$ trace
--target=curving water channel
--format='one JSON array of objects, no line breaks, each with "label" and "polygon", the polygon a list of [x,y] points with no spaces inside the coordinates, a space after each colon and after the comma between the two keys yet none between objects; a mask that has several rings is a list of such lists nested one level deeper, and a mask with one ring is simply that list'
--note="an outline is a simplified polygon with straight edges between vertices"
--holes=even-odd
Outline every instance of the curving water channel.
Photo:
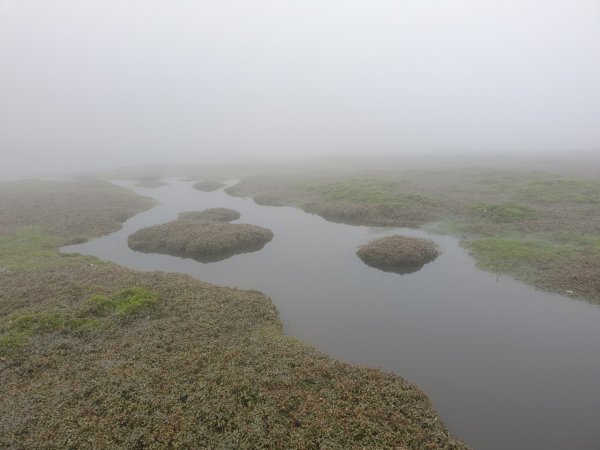
[{"label": "curving water channel", "polygon": [[[397,373],[425,389],[451,432],[474,448],[483,450],[528,449],[564,449],[597,450],[600,446],[600,307],[539,291],[505,277],[500,278],[475,268],[472,260],[453,237],[430,235],[420,230],[364,227],[332,223],[294,208],[258,206],[250,199],[232,197],[221,191],[206,193],[194,190],[191,182],[171,180],[169,185],[155,189],[135,188],[135,192],[157,199],[161,204],[128,220],[121,230],[90,242],[61,249],[65,252],[92,255],[139,270],[181,272],[209,282],[232,287],[257,289],[269,295],[277,306],[287,334],[293,335],[335,357],[351,363],[372,366]],[[261,250],[209,264],[164,255],[136,253],[127,247],[127,236],[140,228],[176,219],[179,212],[204,209],[223,206],[241,212],[240,222],[257,224],[271,229],[276,237]],[[358,247],[374,237],[395,233],[432,238],[444,249],[441,256],[418,272],[407,275],[381,272],[362,263],[355,253]],[[129,182],[119,182],[123,186],[134,186]]]}]

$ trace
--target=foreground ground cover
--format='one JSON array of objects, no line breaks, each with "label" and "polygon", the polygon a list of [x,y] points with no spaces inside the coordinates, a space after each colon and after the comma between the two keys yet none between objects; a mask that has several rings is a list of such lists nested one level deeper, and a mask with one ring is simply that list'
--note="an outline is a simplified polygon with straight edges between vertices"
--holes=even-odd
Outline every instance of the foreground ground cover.
[{"label": "foreground ground cover", "polygon": [[33,183],[6,184],[0,187],[0,377],[0,448],[155,448],[176,447],[199,448],[465,448],[450,437],[423,392],[401,378],[378,370],[351,366],[332,359],[283,334],[277,313],[269,299],[259,292],[213,286],[183,275],[138,272],[92,258],[57,253],[59,245],[113,231],[128,217],[151,206],[151,201],[101,182],[89,181],[81,184],[57,183],[52,185]]}]

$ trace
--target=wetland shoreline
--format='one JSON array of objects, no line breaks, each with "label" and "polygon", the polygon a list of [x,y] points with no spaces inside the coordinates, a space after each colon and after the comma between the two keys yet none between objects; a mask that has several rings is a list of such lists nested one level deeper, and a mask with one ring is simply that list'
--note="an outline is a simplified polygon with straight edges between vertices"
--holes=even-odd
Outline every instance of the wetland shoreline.
[{"label": "wetland shoreline", "polygon": [[[342,363],[282,334],[280,318],[270,300],[259,292],[214,286],[183,275],[136,271],[95,258],[57,253],[58,247],[77,238],[86,239],[115,230],[117,225],[153,203],[121,189],[99,182],[91,187],[80,183],[74,193],[72,184],[44,184],[42,189],[51,189],[52,201],[41,207],[37,202],[43,191],[28,183],[0,187],[0,201],[4,218],[0,240],[0,265],[9,270],[0,272],[0,307],[3,315],[0,325],[1,374],[0,408],[11,413],[0,418],[0,445],[20,448],[94,445],[115,447],[128,446],[160,447],[165,445],[204,446],[240,445],[297,448],[325,445],[331,448],[366,447],[442,448],[457,449],[467,447],[449,436],[423,391],[395,375]],[[118,198],[128,198],[123,209],[116,208]],[[103,217],[115,217],[101,226]]]}]

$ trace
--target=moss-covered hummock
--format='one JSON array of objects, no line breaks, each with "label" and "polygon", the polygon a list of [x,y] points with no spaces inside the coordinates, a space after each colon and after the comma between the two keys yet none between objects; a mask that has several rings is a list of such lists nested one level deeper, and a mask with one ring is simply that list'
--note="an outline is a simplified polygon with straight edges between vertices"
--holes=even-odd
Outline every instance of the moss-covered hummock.
[{"label": "moss-covered hummock", "polygon": [[435,242],[427,239],[395,235],[372,240],[367,244],[360,247],[357,253],[360,259],[368,265],[385,271],[394,272],[402,274],[411,273],[421,269],[425,264],[434,260],[440,253],[439,248]]},{"label": "moss-covered hummock", "polygon": [[225,259],[236,254],[260,250],[268,242],[273,238],[273,233],[268,229],[254,225],[227,223],[240,217],[238,212],[223,208],[216,208],[198,212],[190,212],[182,213],[177,220],[171,222],[142,229],[129,236],[128,245],[134,250],[149,253],[160,253],[183,257],[191,258],[201,262],[212,262]]},{"label": "moss-covered hummock", "polygon": [[155,177],[149,176],[147,177],[142,177],[136,184],[137,187],[148,188],[156,188],[160,187],[165,186],[168,184],[160,180],[160,177]]},{"label": "moss-covered hummock", "polygon": [[193,188],[205,192],[212,192],[220,189],[226,186],[224,183],[215,181],[199,181],[193,185]]}]

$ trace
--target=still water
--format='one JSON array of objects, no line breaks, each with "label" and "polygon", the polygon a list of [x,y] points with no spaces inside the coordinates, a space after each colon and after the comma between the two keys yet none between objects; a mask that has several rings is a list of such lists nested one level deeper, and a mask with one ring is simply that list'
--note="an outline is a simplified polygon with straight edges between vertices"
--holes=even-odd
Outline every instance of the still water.
[{"label": "still water", "polygon": [[[270,296],[278,309],[287,334],[300,338],[332,356],[351,363],[381,368],[396,373],[425,389],[450,431],[476,449],[488,450],[525,449],[563,449],[600,450],[600,307],[535,290],[506,277],[498,277],[475,268],[473,260],[452,237],[431,235],[419,230],[365,227],[332,223],[294,208],[258,206],[250,199],[232,197],[221,191],[206,193],[194,190],[191,182],[169,180],[170,185],[154,189],[134,188],[137,193],[158,199],[160,206],[129,219],[120,231],[90,242],[61,249],[66,252],[92,255],[139,270],[181,272],[208,282],[233,287],[258,289]],[[165,255],[137,253],[127,248],[127,236],[140,228],[173,220],[181,212],[214,207],[232,208],[242,213],[239,222],[261,225],[272,230],[275,238],[258,252],[237,255],[222,261],[208,264]],[[363,264],[355,254],[358,246],[376,237],[397,233],[434,239],[443,250],[443,255],[414,274],[402,275],[383,272]],[[133,186],[128,182],[119,182],[123,186]]]}]

